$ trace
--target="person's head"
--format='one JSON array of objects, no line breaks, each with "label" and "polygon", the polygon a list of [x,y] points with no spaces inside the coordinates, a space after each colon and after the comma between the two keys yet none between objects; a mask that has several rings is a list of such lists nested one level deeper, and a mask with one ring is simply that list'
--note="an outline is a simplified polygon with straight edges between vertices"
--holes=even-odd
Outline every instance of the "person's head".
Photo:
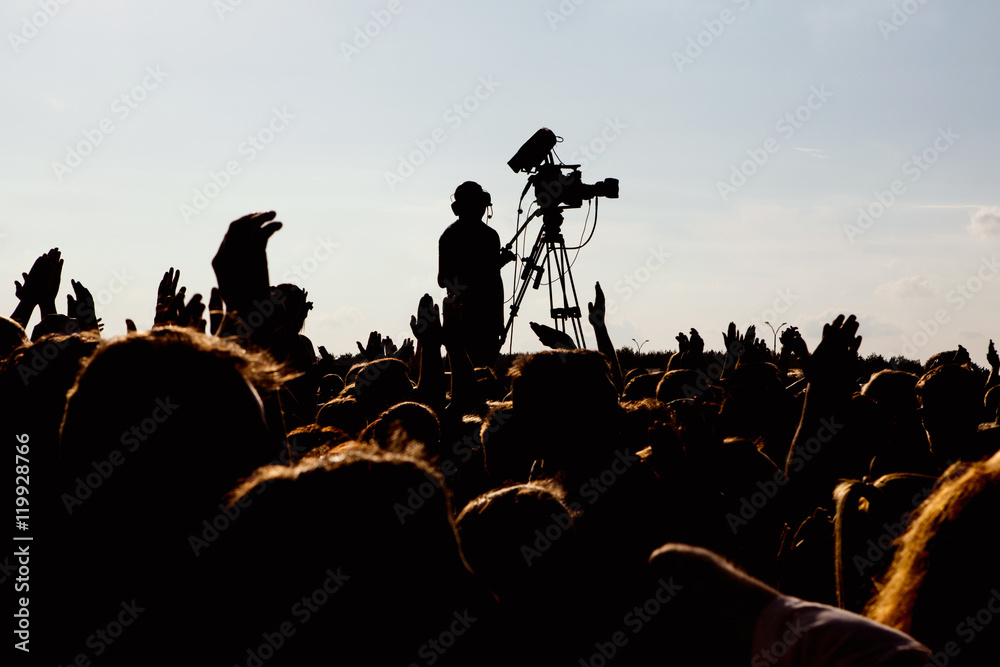
[{"label": "person's head", "polygon": [[386,410],[361,433],[360,440],[378,444],[381,448],[391,451],[405,451],[406,447],[400,448],[400,442],[408,443],[413,440],[419,443],[424,453],[430,461],[436,460],[441,453],[441,426],[437,416],[432,409],[425,405],[410,400],[395,404]]},{"label": "person's head", "polygon": [[591,464],[595,461],[604,461],[614,450],[623,414],[617,392],[611,379],[607,358],[599,352],[581,349],[567,351],[546,351],[520,357],[510,367],[512,402],[521,433],[533,443],[533,456],[559,467]]},{"label": "person's head", "polygon": [[279,455],[280,445],[269,430],[258,391],[273,391],[285,380],[284,370],[263,353],[251,353],[231,343],[181,327],[162,327],[109,340],[101,345],[83,368],[68,396],[61,428],[60,457],[68,477],[90,471],[91,461],[114,460],[116,453],[127,459],[127,464],[102,486],[100,495],[125,503],[141,496],[159,480],[173,479],[176,467],[184,463],[191,501],[214,502],[238,479]]},{"label": "person's head", "polygon": [[709,384],[706,377],[694,370],[681,369],[668,371],[658,378],[658,382],[654,390],[655,398],[663,403],[668,403],[676,399],[689,398],[703,394],[708,388]]},{"label": "person's head", "polygon": [[[239,520],[217,547],[231,554],[228,567],[243,584],[237,592],[244,605],[228,604],[241,623],[251,624],[244,634],[260,643],[261,631],[273,632],[283,621],[298,619],[295,640],[281,650],[287,664],[309,664],[321,650],[357,665],[339,650],[357,652],[360,645],[369,664],[404,664],[430,636],[436,636],[464,610],[479,618],[474,601],[477,594],[488,600],[483,586],[478,588],[462,557],[444,477],[418,459],[363,443],[343,443],[323,456],[309,457],[291,466],[270,465],[259,469],[228,497],[230,508],[244,507]],[[313,621],[307,624],[301,618],[308,612]],[[303,595],[315,597],[302,603]]]},{"label": "person's head", "polygon": [[963,366],[955,364],[945,364],[936,367],[925,373],[914,386],[920,407],[920,416],[934,455],[941,462],[968,458],[966,450],[977,430],[983,404],[983,389],[980,381],[974,372]]},{"label": "person's head", "polygon": [[521,484],[493,490],[472,500],[462,510],[457,519],[457,525],[465,557],[475,573],[479,575],[500,600],[521,603],[531,602],[539,595],[547,597],[554,593],[558,603],[579,574],[578,549],[572,513],[560,498],[561,490],[552,481]]},{"label": "person's head", "polygon": [[636,401],[649,398],[655,398],[658,384],[663,373],[646,373],[636,375],[625,384],[622,396],[622,401]]},{"label": "person's head", "polygon": [[923,368],[923,372],[926,373],[934,369],[947,364],[953,364],[966,365],[971,364],[971,359],[967,349],[960,344],[956,350],[952,350],[940,352],[933,355],[928,359]]},{"label": "person's head", "polygon": [[860,390],[862,394],[872,399],[887,412],[893,422],[897,422],[900,418],[916,413],[918,406],[915,391],[915,387],[919,378],[915,374],[903,371],[890,369],[884,369],[872,375]]},{"label": "person's head", "polygon": [[457,187],[454,194],[454,200],[451,206],[453,212],[462,220],[471,220],[478,221],[482,219],[491,203],[490,195],[478,183],[467,181]]},{"label": "person's head", "polygon": [[369,362],[358,372],[354,381],[353,388],[354,395],[366,418],[370,422],[377,418],[381,412],[398,403],[410,400],[413,394],[413,386],[408,376],[406,364],[399,359],[391,358],[385,358]]},{"label": "person's head", "polygon": [[340,375],[330,373],[326,375],[321,379],[318,391],[317,401],[320,406],[324,404],[340,395],[346,385],[343,379]]},{"label": "person's head", "polygon": [[[1000,623],[983,624],[984,615],[994,616],[1000,607],[1000,571],[997,567],[998,550],[994,531],[1000,508],[1000,453],[984,461],[954,464],[939,480],[939,485],[921,506],[901,539],[891,566],[876,596],[869,603],[865,615],[879,622],[907,633],[937,652],[949,642],[958,642],[962,648],[960,659],[963,664],[992,664],[1000,648]],[[975,642],[964,638],[966,633],[973,633]]]},{"label": "person's head", "polygon": [[285,321],[290,329],[297,333],[301,331],[308,313],[313,307],[313,303],[307,300],[307,292],[296,285],[289,283],[283,283],[275,287],[271,287],[272,300],[280,304],[285,313]]},{"label": "person's head", "polygon": [[357,400],[348,396],[333,399],[325,403],[317,413],[316,424],[323,427],[332,426],[354,436],[360,434],[366,427],[368,422]]}]

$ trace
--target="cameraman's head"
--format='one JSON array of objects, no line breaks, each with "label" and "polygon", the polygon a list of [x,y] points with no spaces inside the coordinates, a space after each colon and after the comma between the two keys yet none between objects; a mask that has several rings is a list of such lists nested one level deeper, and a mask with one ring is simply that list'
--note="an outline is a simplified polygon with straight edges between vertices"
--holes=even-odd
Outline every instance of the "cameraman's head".
[{"label": "cameraman's head", "polygon": [[484,190],[478,183],[467,181],[458,186],[454,194],[454,200],[451,206],[454,213],[462,220],[481,221],[491,203],[490,194]]}]

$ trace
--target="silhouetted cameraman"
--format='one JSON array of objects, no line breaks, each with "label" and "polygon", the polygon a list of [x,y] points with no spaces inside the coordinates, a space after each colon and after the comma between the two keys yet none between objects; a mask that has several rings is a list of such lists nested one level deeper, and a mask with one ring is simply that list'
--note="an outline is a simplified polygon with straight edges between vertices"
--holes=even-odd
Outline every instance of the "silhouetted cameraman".
[{"label": "silhouetted cameraman", "polygon": [[438,284],[456,298],[461,316],[460,332],[470,358],[475,366],[493,367],[498,356],[504,326],[503,315],[503,284],[499,270],[516,256],[508,250],[501,251],[499,235],[482,220],[491,204],[490,195],[477,183],[469,181],[459,185],[454,194],[453,211],[459,218],[442,233],[439,242],[439,263]]}]

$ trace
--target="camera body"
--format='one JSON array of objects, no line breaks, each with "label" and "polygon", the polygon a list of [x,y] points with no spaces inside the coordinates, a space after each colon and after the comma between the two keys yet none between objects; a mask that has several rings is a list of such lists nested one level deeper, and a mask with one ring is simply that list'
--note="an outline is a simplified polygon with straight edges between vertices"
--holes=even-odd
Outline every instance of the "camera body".
[{"label": "camera body", "polygon": [[550,209],[557,206],[564,208],[580,208],[584,200],[589,200],[595,197],[619,198],[619,179],[610,178],[591,184],[583,183],[579,165],[566,165],[544,164],[538,170],[536,174],[532,177],[536,201],[541,209]]},{"label": "camera body", "polygon": [[619,179],[610,178],[591,184],[583,183],[579,165],[555,164],[553,148],[559,139],[549,128],[542,128],[526,141],[507,164],[515,172],[529,172],[529,184],[534,187],[536,202],[542,210],[552,210],[557,207],[568,208],[581,208],[583,200],[589,200],[595,197],[619,198]]}]

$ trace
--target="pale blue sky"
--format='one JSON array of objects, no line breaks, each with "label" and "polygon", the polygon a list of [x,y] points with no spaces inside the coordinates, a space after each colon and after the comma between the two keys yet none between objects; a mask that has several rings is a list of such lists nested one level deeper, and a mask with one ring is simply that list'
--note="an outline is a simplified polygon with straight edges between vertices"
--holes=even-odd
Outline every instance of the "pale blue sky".
[{"label": "pale blue sky", "polygon": [[[168,266],[178,267],[189,293],[207,293],[215,281],[209,263],[230,220],[252,211],[275,210],[285,226],[268,245],[273,283],[287,276],[307,289],[315,305],[305,333],[334,352],[348,352],[374,328],[401,342],[421,294],[443,295],[436,282],[436,239],[451,220],[448,197],[462,180],[476,180],[492,193],[499,236],[510,239],[523,176],[511,173],[505,162],[542,125],[566,139],[556,150],[565,161],[584,162],[584,181],[620,178],[621,199],[601,201],[599,228],[572,268],[584,310],[598,279],[613,304],[608,323],[617,346],[650,339],[646,349],[675,347],[675,334],[695,326],[715,349],[729,320],[796,323],[814,346],[823,323],[841,311],[859,315],[863,352],[921,358],[963,342],[982,365],[989,337],[998,337],[1000,205],[997,182],[1000,53],[994,44],[1000,4],[992,1],[686,2],[408,2],[404,0],[342,3],[236,0],[130,3],[108,0],[7,0],[0,11],[1,51],[0,264],[4,269],[0,310],[14,310],[13,282],[41,252],[58,245],[65,259],[63,295],[77,278],[97,295],[107,334],[123,333],[125,317],[150,326],[157,282]],[[529,292],[514,328],[514,350],[538,349],[527,321],[547,321],[547,296]],[[420,147],[415,171],[390,187],[387,176]],[[566,243],[580,236],[586,209],[566,216]],[[97,144],[69,171],[67,150]],[[880,214],[882,192],[886,212],[858,227],[858,207]],[[909,161],[928,150],[925,170]]]}]

